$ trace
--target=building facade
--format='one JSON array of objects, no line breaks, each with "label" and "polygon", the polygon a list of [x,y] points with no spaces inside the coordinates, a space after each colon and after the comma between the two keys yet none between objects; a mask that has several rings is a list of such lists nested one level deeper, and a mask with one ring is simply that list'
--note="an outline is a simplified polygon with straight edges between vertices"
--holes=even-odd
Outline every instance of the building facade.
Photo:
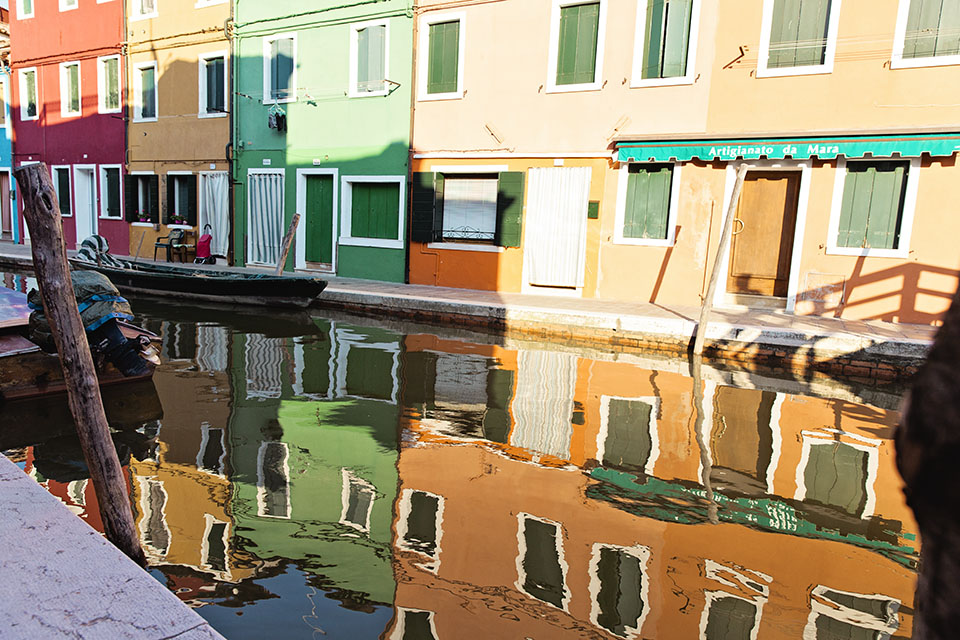
[{"label": "building facade", "polygon": [[19,230],[15,224],[14,204],[15,194],[15,182],[12,177],[12,124],[10,118],[10,72],[9,9],[0,8],[0,241],[18,242],[19,238]]}]

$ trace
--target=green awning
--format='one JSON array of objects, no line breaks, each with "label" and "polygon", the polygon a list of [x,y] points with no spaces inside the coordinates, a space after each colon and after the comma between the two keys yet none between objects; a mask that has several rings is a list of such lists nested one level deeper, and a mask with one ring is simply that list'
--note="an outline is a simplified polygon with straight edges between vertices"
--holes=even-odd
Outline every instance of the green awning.
[{"label": "green awning", "polygon": [[821,159],[833,159],[840,155],[849,158],[862,158],[868,156],[879,158],[898,157],[918,157],[922,154],[938,157],[950,156],[960,150],[960,133],[936,134],[839,136],[792,138],[651,141],[623,142],[617,144],[617,159],[621,162],[681,162],[695,159],[707,161],[728,161],[740,159],[806,159],[814,157]]}]

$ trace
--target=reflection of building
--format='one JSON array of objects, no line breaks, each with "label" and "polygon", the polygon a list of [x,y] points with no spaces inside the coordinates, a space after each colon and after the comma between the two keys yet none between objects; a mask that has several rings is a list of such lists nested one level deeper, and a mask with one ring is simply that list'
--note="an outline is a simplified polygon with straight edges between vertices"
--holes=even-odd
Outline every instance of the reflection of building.
[{"label": "reflection of building", "polygon": [[[895,632],[909,635],[916,549],[915,526],[899,490],[891,439],[896,413],[849,402],[705,383],[701,433],[690,378],[674,373],[544,351],[511,351],[411,335],[405,340],[404,398],[411,411],[405,423],[413,435],[400,454],[401,497],[396,513],[397,613],[389,636],[399,638],[414,626],[427,637],[473,637],[461,624],[464,613],[475,616],[476,637],[853,637]],[[449,357],[461,363],[457,367],[440,364]],[[533,399],[517,395],[536,390]]]}]

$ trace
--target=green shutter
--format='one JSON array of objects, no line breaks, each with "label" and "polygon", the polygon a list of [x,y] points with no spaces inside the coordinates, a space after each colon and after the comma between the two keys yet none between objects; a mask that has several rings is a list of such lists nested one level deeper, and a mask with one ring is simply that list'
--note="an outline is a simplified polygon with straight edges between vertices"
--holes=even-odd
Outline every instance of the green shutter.
[{"label": "green shutter", "polygon": [[686,74],[692,13],[692,0],[648,0],[646,8],[646,23],[644,33],[644,51],[642,67],[642,77],[646,79],[651,78],[661,78],[680,77]]},{"label": "green shutter", "polygon": [[954,0],[911,0],[909,10],[903,52],[903,58],[919,58],[960,54],[960,4]]},{"label": "green shutter", "polygon": [[141,76],[141,118],[153,118],[157,116],[156,103],[156,94],[155,71],[155,67],[147,67],[140,70]]},{"label": "green shutter", "polygon": [[33,0],[23,0],[24,15],[28,16],[33,14]]},{"label": "green shutter", "polygon": [[824,63],[831,5],[831,0],[774,0],[768,60],[767,67],[772,68],[818,65]]},{"label": "green shutter", "polygon": [[224,98],[224,58],[214,58],[206,61],[206,113],[220,113],[225,111]]},{"label": "green shutter", "polygon": [[70,191],[70,169],[57,169],[57,190],[58,202],[60,209],[61,215],[72,215]]},{"label": "green shutter", "polygon": [[666,239],[670,205],[673,169],[671,165],[629,165],[623,232],[623,238],[646,239]]},{"label": "green shutter", "polygon": [[397,235],[397,229],[399,213],[399,187],[392,183],[353,183],[351,188],[352,192],[351,201],[351,236],[357,238],[395,239]]},{"label": "green shutter", "polygon": [[385,68],[385,34],[386,28],[382,25],[373,25],[357,31],[357,89],[361,92],[375,92],[384,90]]},{"label": "green shutter", "polygon": [[649,459],[653,445],[649,425],[653,407],[648,403],[638,400],[610,398],[607,425],[607,435],[604,447],[603,464],[643,471]]},{"label": "green shutter", "polygon": [[434,178],[436,174],[429,172],[415,172],[412,176],[411,221],[411,240],[420,243],[427,243],[435,240],[434,213],[435,194],[434,189]]},{"label": "green shutter", "polygon": [[524,172],[501,172],[499,176],[497,206],[496,245],[505,247],[519,247],[521,242],[524,187]]},{"label": "green shutter", "polygon": [[67,67],[68,81],[68,111],[72,113],[76,113],[80,111],[80,91],[79,64],[75,64]]},{"label": "green shutter", "polygon": [[271,41],[271,75],[270,98],[274,100],[283,100],[294,97],[294,89],[291,85],[294,67],[294,42],[292,38],[279,38]]},{"label": "green shutter", "polygon": [[752,637],[756,619],[757,606],[750,601],[730,596],[721,596],[712,602],[709,611],[704,638],[723,640],[740,640]]},{"label": "green shutter", "polygon": [[121,217],[120,196],[120,170],[117,168],[106,168],[105,171],[107,195],[106,193],[107,205],[107,209],[106,216],[113,218],[117,218]]},{"label": "green shutter", "polygon": [[507,369],[490,368],[487,374],[486,390],[487,394],[487,406],[482,421],[482,427],[485,439],[504,444],[508,443],[512,421],[509,409],[513,397],[514,383],[514,372]]},{"label": "green shutter", "polygon": [[128,222],[133,222],[137,221],[138,207],[138,180],[136,176],[126,175],[124,178],[124,201],[125,217]]},{"label": "green shutter", "polygon": [[848,163],[845,179],[837,241],[838,247],[855,248],[877,248],[898,249],[901,218],[903,211],[908,164],[904,162]]},{"label": "green shutter", "polygon": [[456,92],[458,88],[459,42],[459,21],[430,24],[429,29],[427,93],[431,94]]},{"label": "green shutter", "polygon": [[104,66],[106,95],[104,105],[106,109],[113,110],[120,108],[119,84],[119,59],[115,58],[106,59]]},{"label": "green shutter", "polygon": [[306,246],[305,257],[307,261],[329,264],[333,263],[333,251],[332,247],[334,223],[333,208],[333,177],[328,175],[307,175],[306,180],[306,209],[305,213],[306,223]]},{"label": "green shutter", "polygon": [[170,224],[170,217],[177,212],[175,210],[175,200],[176,180],[174,176],[165,175],[160,178],[163,185],[163,189],[166,193],[162,203],[161,216],[161,221],[165,224]]},{"label": "green shutter", "polygon": [[150,176],[146,176],[149,187],[149,209],[148,209],[152,222],[156,223],[159,222],[160,201],[159,190],[159,177],[155,175]]},{"label": "green shutter", "polygon": [[187,224],[194,226],[197,224],[197,209],[198,205],[197,190],[197,183],[198,179],[196,175],[185,176],[186,193],[185,194],[187,206]]},{"label": "green shutter", "polygon": [[599,22],[599,3],[584,4],[562,7],[560,11],[556,84],[563,85],[591,83],[595,81]]},{"label": "green shutter", "polygon": [[866,502],[866,484],[868,456],[866,452],[841,442],[818,444],[810,447],[809,457],[804,473],[804,482],[807,500],[838,507],[853,515],[860,515]]}]

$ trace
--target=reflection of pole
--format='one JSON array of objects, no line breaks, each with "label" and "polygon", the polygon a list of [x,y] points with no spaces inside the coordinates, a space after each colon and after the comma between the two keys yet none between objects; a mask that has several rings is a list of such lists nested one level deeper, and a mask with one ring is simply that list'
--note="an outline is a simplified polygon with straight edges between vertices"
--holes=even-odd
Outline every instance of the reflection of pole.
[{"label": "reflection of pole", "polygon": [[705,418],[704,397],[701,372],[702,360],[701,356],[695,355],[692,362],[693,384],[694,403],[696,411],[695,436],[699,450],[702,470],[701,482],[705,489],[708,506],[708,521],[713,524],[718,524],[718,506],[715,500],[711,483],[712,461],[703,438],[703,429]]},{"label": "reflection of pole", "polygon": [[703,302],[695,338],[693,353],[695,357],[702,354],[706,328],[712,308],[715,293],[720,272],[721,262],[727,250],[732,234],[732,229],[745,176],[749,166],[743,163],[738,170],[733,191],[720,237],[720,241],[707,290]]}]

